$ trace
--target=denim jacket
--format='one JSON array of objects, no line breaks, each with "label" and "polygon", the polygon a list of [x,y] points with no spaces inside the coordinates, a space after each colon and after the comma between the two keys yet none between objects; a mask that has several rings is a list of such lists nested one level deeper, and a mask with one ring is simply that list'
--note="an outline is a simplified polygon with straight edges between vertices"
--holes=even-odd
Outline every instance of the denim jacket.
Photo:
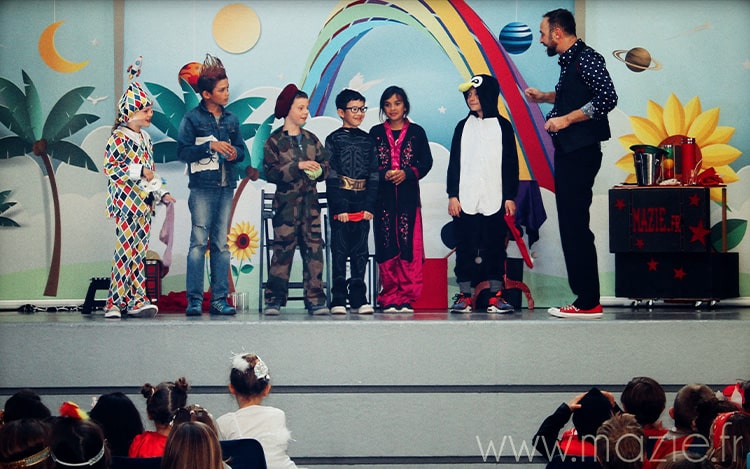
[{"label": "denim jacket", "polygon": [[[186,113],[180,124],[177,142],[177,153],[180,160],[186,162],[188,166],[187,170],[189,175],[189,188],[215,188],[225,186],[236,187],[236,165],[245,158],[244,145],[241,135],[238,117],[224,109],[218,121],[207,109],[202,101],[199,105]],[[210,141],[205,138],[212,138],[221,141],[229,141],[236,150],[237,158],[230,162],[212,152],[210,148]],[[209,162],[211,157],[215,160],[218,158],[218,169],[201,171],[191,171],[191,164]],[[196,138],[200,143],[196,145]]]}]

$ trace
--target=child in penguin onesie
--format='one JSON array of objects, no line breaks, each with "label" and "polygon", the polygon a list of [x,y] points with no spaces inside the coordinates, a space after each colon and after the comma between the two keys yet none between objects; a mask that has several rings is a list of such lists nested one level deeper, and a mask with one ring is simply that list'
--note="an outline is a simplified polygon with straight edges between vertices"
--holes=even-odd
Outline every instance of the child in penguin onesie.
[{"label": "child in penguin onesie", "polygon": [[496,78],[488,75],[478,75],[459,87],[470,111],[467,117],[457,123],[452,140],[447,175],[448,212],[453,218],[456,247],[455,275],[460,290],[451,307],[452,313],[468,313],[474,311],[493,313],[513,313],[513,308],[503,297],[506,255],[505,240],[509,232],[503,216],[516,214],[515,200],[519,184],[519,167],[514,130],[510,122],[498,113],[499,84]]}]

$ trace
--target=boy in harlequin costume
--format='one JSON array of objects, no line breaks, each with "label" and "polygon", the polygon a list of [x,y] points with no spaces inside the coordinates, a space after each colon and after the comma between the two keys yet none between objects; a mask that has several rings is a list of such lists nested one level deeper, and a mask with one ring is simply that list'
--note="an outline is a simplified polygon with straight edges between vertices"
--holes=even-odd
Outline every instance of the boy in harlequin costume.
[{"label": "boy in harlequin costume", "polygon": [[[148,133],[142,129],[150,125],[153,114],[153,101],[138,82],[131,81],[118,104],[118,114],[105,150],[104,173],[108,178],[108,196],[106,204],[108,216],[116,221],[116,242],[109,291],[105,308],[105,318],[120,318],[122,310],[132,317],[154,316],[159,309],[149,301],[146,292],[146,278],[144,260],[148,249],[152,215],[156,202],[171,203],[176,201],[161,185],[161,180],[156,177],[152,143]],[[136,74],[130,73],[132,79]]]},{"label": "boy in harlequin costume", "polygon": [[[448,212],[453,218],[456,236],[456,254],[455,275],[460,290],[451,308],[451,312],[458,313],[485,310],[490,313],[513,313],[513,308],[502,296],[506,257],[505,242],[508,231],[504,215],[515,215],[516,207],[515,200],[519,184],[519,168],[515,135],[511,123],[498,113],[499,83],[494,77],[487,75],[476,75],[468,82],[459,86],[469,108],[469,115],[457,124],[452,140],[447,174]],[[472,298],[472,290],[485,282],[489,282],[489,292],[486,288],[476,295],[476,305]]]}]

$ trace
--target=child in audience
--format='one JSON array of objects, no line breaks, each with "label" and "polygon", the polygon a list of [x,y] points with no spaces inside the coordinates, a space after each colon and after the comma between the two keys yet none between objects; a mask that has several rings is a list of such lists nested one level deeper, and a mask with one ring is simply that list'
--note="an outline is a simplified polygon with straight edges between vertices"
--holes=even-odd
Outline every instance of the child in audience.
[{"label": "child in audience", "polygon": [[276,185],[273,203],[274,214],[272,222],[273,230],[272,257],[266,289],[264,315],[278,315],[287,301],[289,276],[296,248],[299,244],[303,265],[303,285],[306,307],[309,313],[315,315],[324,315],[329,313],[322,279],[324,250],[322,242],[320,209],[316,184],[325,180],[329,173],[328,153],[315,135],[302,127],[309,116],[307,94],[290,83],[282,91],[277,99],[274,114],[277,119],[284,119],[283,126],[271,133],[264,146],[264,168],[267,181]]},{"label": "child in audience", "polygon": [[381,285],[378,301],[385,313],[413,313],[413,303],[417,301],[422,293],[424,252],[419,180],[425,177],[432,167],[433,160],[426,134],[423,128],[409,120],[410,104],[405,91],[397,86],[389,86],[382,94],[380,100],[380,116],[386,120],[369,131],[376,143],[379,175],[379,183],[374,225],[375,245]]},{"label": "child in audience", "polygon": [[240,410],[226,414],[216,419],[221,439],[230,439],[253,438],[260,442],[264,451],[268,468],[296,468],[295,464],[287,454],[288,443],[292,436],[287,428],[285,413],[281,410],[273,407],[260,405],[270,392],[271,386],[268,366],[255,354],[235,355],[232,363],[230,378],[229,391],[236,399]]},{"label": "child in audience", "polygon": [[199,405],[194,404],[178,409],[175,413],[172,423],[172,427],[185,422],[200,422],[205,424],[211,428],[218,436],[219,432],[213,417],[206,409]]},{"label": "child in audience", "polygon": [[75,404],[71,402],[64,402],[60,409],[60,417],[53,418],[51,422],[50,439],[51,458],[55,461],[57,469],[76,467],[85,467],[95,469],[108,469],[110,465],[110,452],[102,430],[97,424],[89,420],[89,416]]},{"label": "child in audience", "polygon": [[187,380],[183,376],[174,382],[163,382],[155,387],[148,383],[144,384],[140,392],[147,400],[147,410],[148,418],[154,422],[155,431],[146,431],[134,437],[128,453],[128,457],[159,457],[163,455],[167,439],[171,429],[171,425],[175,412],[186,405],[189,387]]},{"label": "child in audience", "polygon": [[[330,214],[332,269],[331,314],[346,314],[347,297],[352,311],[361,314],[370,314],[375,311],[368,301],[364,279],[369,255],[369,234],[378,192],[378,162],[372,137],[359,128],[367,110],[365,97],[356,90],[345,89],[336,96],[337,111],[343,122],[342,126],[327,136],[325,146],[330,158],[330,172],[326,182],[327,199]],[[347,281],[347,262],[350,258],[350,277]]]},{"label": "child in audience", "polygon": [[198,421],[189,421],[178,425],[170,432],[162,459],[161,469],[223,469],[222,453],[219,441],[215,432],[207,425]]},{"label": "child in audience", "polygon": [[721,469],[746,469],[747,461],[750,456],[750,414],[740,411],[735,411],[719,414],[714,421],[710,433],[711,448],[707,455],[707,460],[713,464],[714,468]]},{"label": "child in audience", "polygon": [[123,392],[113,392],[101,395],[89,414],[92,420],[96,422],[102,429],[109,445],[112,456],[127,457],[131,443],[136,436],[144,432],[144,428],[140,414],[133,402]]},{"label": "child in audience", "polygon": [[682,387],[676,395],[670,414],[674,421],[675,426],[655,442],[651,457],[644,461],[643,469],[653,469],[656,465],[665,460],[666,456],[674,452],[693,452],[700,455],[705,453],[706,448],[702,444],[691,446],[697,432],[696,420],[698,416],[698,407],[700,402],[714,399],[714,393],[708,386],[701,384],[689,384]]},{"label": "child in audience", "polygon": [[51,469],[55,467],[55,463],[51,458],[51,454],[49,446],[49,430],[48,425],[40,420],[31,418],[12,420],[0,429],[0,468],[4,469],[32,467],[36,469]]},{"label": "child in audience", "polygon": [[[592,388],[588,392],[574,397],[570,402],[561,404],[554,413],[545,419],[532,439],[535,449],[548,461],[547,469],[565,467],[581,469],[602,469],[596,457],[596,449],[594,443],[597,430],[602,423],[611,418],[616,409],[613,395],[608,392],[603,392],[596,388]],[[558,434],[572,417],[574,428],[564,432],[558,441]]]},{"label": "child in audience", "polygon": [[35,392],[29,389],[21,389],[12,395],[5,403],[3,412],[0,416],[0,420],[6,424],[12,421],[26,418],[30,418],[43,420],[51,416],[51,412],[42,401],[40,396]]},{"label": "child in audience", "polygon": [[595,443],[596,451],[596,456],[603,469],[641,469],[644,458],[643,449],[643,441],[645,437],[641,426],[633,415],[628,413],[620,413],[614,415],[603,423],[597,430]]},{"label": "child in audience", "polygon": [[666,395],[662,386],[655,380],[649,377],[635,377],[628,382],[621,394],[621,401],[624,411],[633,415],[642,428],[644,436],[644,446],[646,457],[650,456],[656,440],[668,431],[663,428],[659,419],[665,408],[666,402]]}]

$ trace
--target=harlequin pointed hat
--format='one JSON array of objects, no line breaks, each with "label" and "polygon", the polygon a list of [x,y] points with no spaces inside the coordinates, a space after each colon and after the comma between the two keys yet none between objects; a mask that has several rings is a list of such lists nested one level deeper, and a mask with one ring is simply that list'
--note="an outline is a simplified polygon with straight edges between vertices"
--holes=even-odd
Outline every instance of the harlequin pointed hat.
[{"label": "harlequin pointed hat", "polygon": [[131,82],[118,103],[118,109],[123,121],[124,122],[128,122],[133,115],[138,111],[154,104],[151,98],[138,82]]}]

